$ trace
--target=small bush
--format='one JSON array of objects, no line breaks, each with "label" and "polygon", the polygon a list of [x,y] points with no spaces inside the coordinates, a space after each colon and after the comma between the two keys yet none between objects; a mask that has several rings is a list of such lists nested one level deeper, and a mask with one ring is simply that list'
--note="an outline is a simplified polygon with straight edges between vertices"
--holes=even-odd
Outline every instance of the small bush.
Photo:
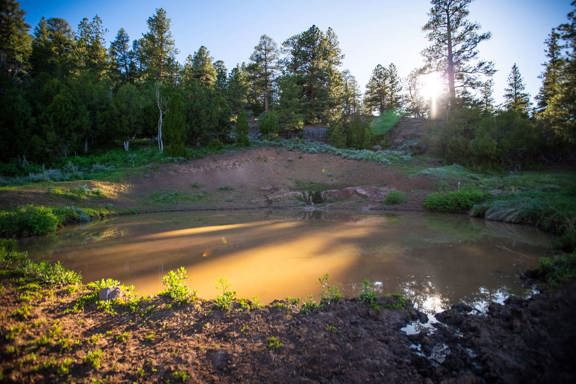
[{"label": "small bush", "polygon": [[44,262],[32,262],[30,261],[23,266],[22,270],[24,274],[42,283],[59,286],[66,285],[81,283],[81,275],[77,272],[66,268],[59,262],[54,263]]},{"label": "small bush", "polygon": [[259,121],[260,131],[262,135],[265,139],[273,139],[277,138],[280,131],[280,125],[279,118],[278,114],[274,111],[268,111],[259,116]]},{"label": "small bush", "polygon": [[270,336],[267,340],[267,348],[273,350],[282,348],[284,345],[283,343],[278,337],[274,336]]},{"label": "small bush", "polygon": [[36,236],[48,234],[56,231],[60,222],[57,216],[48,208],[39,206],[27,205],[12,211],[4,211],[0,212],[0,235],[10,237]]},{"label": "small bush", "polygon": [[186,270],[183,266],[174,271],[170,271],[162,277],[162,283],[166,289],[161,294],[168,297],[177,304],[185,304],[190,302],[195,297],[195,293],[191,291],[184,283],[188,278]]},{"label": "small bush", "polygon": [[221,310],[226,311],[230,310],[233,304],[236,299],[236,292],[230,289],[230,285],[226,279],[220,278],[218,281],[217,287],[221,290],[222,293],[215,300],[216,307]]},{"label": "small bush", "polygon": [[365,279],[364,279],[362,283],[362,289],[361,293],[359,297],[361,301],[372,307],[376,305],[377,299],[377,295],[375,290],[372,284],[369,280]]},{"label": "small bush", "polygon": [[576,279],[576,252],[560,255],[553,257],[542,257],[539,261],[539,266],[536,273],[545,281],[553,285],[567,281]]},{"label": "small bush", "polygon": [[394,190],[389,192],[384,199],[384,203],[388,205],[392,205],[401,204],[405,202],[406,200],[406,196],[403,192]]},{"label": "small bush", "polygon": [[235,128],[236,137],[236,141],[239,145],[243,146],[247,146],[250,144],[249,139],[249,127],[248,118],[246,112],[242,111],[238,116]]},{"label": "small bush", "polygon": [[341,292],[337,286],[329,284],[329,274],[325,274],[318,279],[321,286],[321,303],[328,303],[336,302],[341,300],[343,296]]},{"label": "small bush", "polygon": [[84,359],[84,362],[89,365],[95,369],[99,369],[101,366],[101,360],[104,354],[104,353],[101,349],[97,349],[92,351],[88,351]]},{"label": "small bush", "polygon": [[443,192],[438,192],[429,194],[424,201],[424,207],[432,211],[450,213],[463,213],[468,211],[476,204],[483,202],[490,196],[485,193],[477,190],[459,190],[461,191]]}]

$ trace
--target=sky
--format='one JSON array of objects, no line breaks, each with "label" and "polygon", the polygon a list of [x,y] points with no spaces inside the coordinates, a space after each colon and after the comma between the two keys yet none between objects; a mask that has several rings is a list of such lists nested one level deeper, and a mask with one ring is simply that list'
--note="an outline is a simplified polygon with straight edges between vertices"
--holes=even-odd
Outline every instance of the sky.
[{"label": "sky", "polygon": [[[226,0],[49,0],[20,0],[21,6],[26,12],[26,19],[33,29],[42,17],[60,17],[65,19],[75,28],[83,17],[100,16],[107,30],[107,45],[113,39],[119,28],[124,27],[132,39],[140,38],[147,29],[146,20],[160,7],[164,8],[172,22],[171,29],[179,52],[178,59],[182,64],[188,54],[192,54],[202,45],[206,46],[215,60],[223,60],[229,70],[242,61],[247,62],[261,35],[266,34],[273,38],[279,45],[288,38],[307,29],[314,24],[323,30],[332,27],[338,36],[344,57],[342,69],[347,69],[356,77],[362,93],[375,65],[394,63],[403,77],[424,63],[420,52],[429,44],[421,27],[427,22],[430,4],[428,0]],[[478,22],[484,31],[492,32],[492,39],[479,44],[480,58],[495,62],[494,88],[496,101],[500,102],[511,67],[516,62],[526,83],[526,88],[533,98],[542,83],[539,78],[545,61],[544,40],[552,28],[564,22],[571,8],[569,0],[474,0],[470,6],[470,20]]]}]

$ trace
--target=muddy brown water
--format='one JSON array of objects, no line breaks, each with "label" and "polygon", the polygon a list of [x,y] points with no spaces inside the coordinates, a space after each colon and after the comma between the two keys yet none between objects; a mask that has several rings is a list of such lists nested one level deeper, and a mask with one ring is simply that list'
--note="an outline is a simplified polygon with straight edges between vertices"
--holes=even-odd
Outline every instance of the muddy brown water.
[{"label": "muddy brown water", "polygon": [[519,277],[524,270],[537,266],[537,258],[550,253],[550,237],[530,227],[491,222],[460,216],[411,213],[362,214],[341,212],[245,211],[226,212],[189,212],[152,214],[117,217],[98,222],[67,227],[56,235],[24,242],[23,247],[36,259],[60,260],[65,266],[81,272],[86,282],[109,277],[134,285],[137,293],[144,295],[157,293],[162,290],[161,277],[168,271],[184,265],[189,273],[188,285],[204,298],[213,298],[219,293],[216,282],[220,278],[225,278],[240,297],[257,297],[263,304],[278,298],[320,296],[319,276],[328,273],[332,284],[336,284],[348,297],[359,294],[363,279],[369,279],[377,290],[387,293],[402,293],[414,300],[418,308],[430,313],[437,312],[460,300],[481,305],[487,301],[500,299],[508,294],[525,295],[528,290]]}]

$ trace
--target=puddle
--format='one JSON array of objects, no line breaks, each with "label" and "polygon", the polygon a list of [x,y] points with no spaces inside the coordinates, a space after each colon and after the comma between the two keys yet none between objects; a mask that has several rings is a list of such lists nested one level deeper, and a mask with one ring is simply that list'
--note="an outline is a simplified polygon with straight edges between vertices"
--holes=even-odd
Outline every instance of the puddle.
[{"label": "puddle", "polygon": [[170,270],[184,265],[190,277],[188,284],[202,297],[211,298],[217,296],[216,280],[226,278],[241,297],[257,297],[265,303],[277,298],[320,296],[318,278],[328,272],[331,284],[336,284],[348,296],[359,295],[363,279],[372,280],[377,291],[386,293],[399,292],[413,300],[417,308],[428,314],[434,314],[461,300],[470,303],[476,302],[481,310],[483,299],[501,299],[511,294],[522,295],[526,293],[519,278],[520,273],[537,265],[537,259],[550,251],[550,237],[533,228],[491,222],[460,216],[406,213],[396,214],[368,214],[335,212],[249,211],[227,212],[181,212],[117,217],[104,221],[64,228],[59,234],[23,242],[22,247],[29,250],[33,257],[61,261],[65,266],[81,272],[86,281],[110,277],[135,286],[136,292],[144,295],[156,293],[162,289],[161,276]]}]

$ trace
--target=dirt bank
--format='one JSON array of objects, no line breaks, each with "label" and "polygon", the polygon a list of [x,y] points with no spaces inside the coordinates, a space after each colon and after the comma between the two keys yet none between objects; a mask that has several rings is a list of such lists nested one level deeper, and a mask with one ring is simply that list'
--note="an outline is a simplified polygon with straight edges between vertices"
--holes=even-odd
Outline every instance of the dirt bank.
[{"label": "dirt bank", "polygon": [[377,310],[356,299],[346,300],[309,310],[289,301],[279,301],[265,307],[255,308],[237,302],[230,311],[221,311],[213,302],[199,301],[192,305],[173,307],[162,297],[143,302],[131,310],[125,309],[112,316],[89,306],[85,311],[65,314],[76,302],[78,295],[65,290],[58,290],[34,299],[26,319],[14,311],[23,304],[17,295],[23,289],[8,284],[1,297],[2,313],[1,354],[0,371],[3,382],[51,382],[62,381],[85,382],[121,382],[316,383],[567,383],[576,381],[576,327],[573,321],[576,312],[575,283],[528,300],[511,300],[506,306],[492,305],[486,316],[464,315],[468,309],[460,306],[438,316],[447,325],[438,325],[435,334],[408,336],[400,330],[407,322],[426,319],[407,305],[401,309],[391,309],[399,304],[392,298],[379,298]]},{"label": "dirt bank", "polygon": [[[142,168],[121,182],[78,181],[65,183],[39,184],[0,191],[0,209],[30,203],[52,205],[81,204],[85,206],[110,206],[119,210],[138,210],[151,211],[181,209],[228,209],[291,206],[303,206],[310,203],[302,193],[331,190],[325,203],[330,207],[347,208],[382,208],[382,201],[389,191],[396,190],[405,192],[408,201],[393,207],[397,209],[419,210],[426,194],[435,189],[435,182],[425,176],[406,177],[399,169],[374,162],[343,159],[333,155],[295,152],[279,148],[254,148],[245,150],[238,150],[180,163],[154,165]],[[105,196],[79,201],[52,192],[55,185],[64,188],[77,188],[82,185],[103,190]]]}]

